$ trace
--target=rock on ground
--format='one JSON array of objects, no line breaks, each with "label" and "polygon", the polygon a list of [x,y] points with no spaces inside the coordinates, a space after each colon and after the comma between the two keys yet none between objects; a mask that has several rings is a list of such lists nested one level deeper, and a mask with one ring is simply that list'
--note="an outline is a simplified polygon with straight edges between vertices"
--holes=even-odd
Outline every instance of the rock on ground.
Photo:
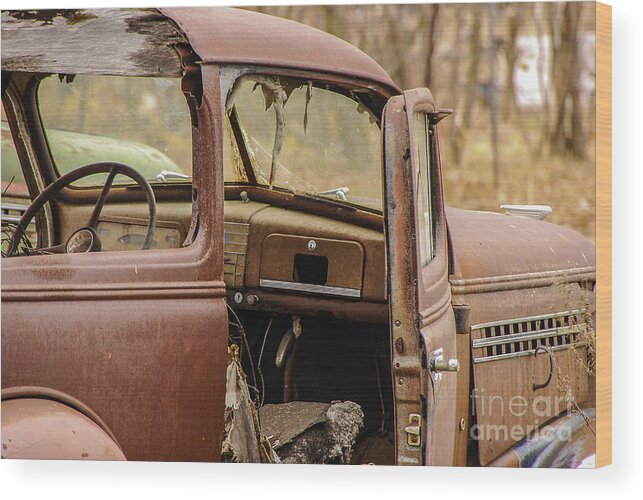
[{"label": "rock on ground", "polygon": [[329,403],[305,402],[295,402],[271,405],[267,405],[260,409],[260,418],[262,431],[271,442],[282,463],[303,464],[349,463],[356,439],[363,425],[364,415],[361,408],[357,403],[346,401]]}]

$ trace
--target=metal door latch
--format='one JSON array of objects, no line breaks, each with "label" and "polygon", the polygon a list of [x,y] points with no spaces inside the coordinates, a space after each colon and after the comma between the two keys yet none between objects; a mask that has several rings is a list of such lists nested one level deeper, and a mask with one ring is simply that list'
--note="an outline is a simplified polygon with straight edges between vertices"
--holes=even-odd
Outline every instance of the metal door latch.
[{"label": "metal door latch", "polygon": [[407,435],[407,441],[408,445],[413,446],[420,446],[421,442],[421,415],[417,414],[409,414],[409,424],[404,429]]}]

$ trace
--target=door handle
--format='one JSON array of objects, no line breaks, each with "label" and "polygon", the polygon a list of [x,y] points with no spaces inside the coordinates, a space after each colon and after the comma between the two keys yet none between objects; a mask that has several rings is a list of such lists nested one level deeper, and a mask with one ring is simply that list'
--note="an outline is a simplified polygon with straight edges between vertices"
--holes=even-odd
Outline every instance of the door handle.
[{"label": "door handle", "polygon": [[429,361],[430,374],[433,382],[434,391],[434,395],[439,392],[444,372],[457,372],[459,369],[459,361],[456,359],[444,359],[444,351],[442,347],[432,352]]},{"label": "door handle", "polygon": [[458,359],[443,359],[437,360],[436,358],[433,362],[431,369],[437,372],[458,372],[460,367]]},{"label": "door handle", "polygon": [[532,385],[532,388],[534,392],[537,390],[545,388],[549,385],[552,379],[554,370],[554,361],[553,354],[549,346],[541,345],[536,348],[534,352],[534,356],[537,357],[540,352],[546,352],[549,356],[549,372],[547,380],[544,383],[538,384],[534,382]]},{"label": "door handle", "polygon": [[432,352],[430,361],[430,365],[431,371],[436,372],[455,372],[459,371],[460,365],[458,360],[453,358],[445,359],[444,356],[443,348],[440,348]]}]

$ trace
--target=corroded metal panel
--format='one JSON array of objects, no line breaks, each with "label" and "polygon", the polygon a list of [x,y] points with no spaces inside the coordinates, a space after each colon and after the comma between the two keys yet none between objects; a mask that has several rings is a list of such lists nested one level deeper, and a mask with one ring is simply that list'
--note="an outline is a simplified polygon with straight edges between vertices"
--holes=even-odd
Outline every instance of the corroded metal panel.
[{"label": "corroded metal panel", "polygon": [[27,459],[100,460],[125,460],[125,456],[115,441],[98,425],[85,415],[70,407],[55,401],[39,398],[19,398],[3,400],[2,405],[2,458]]},{"label": "corroded metal panel", "polygon": [[399,93],[398,87],[375,61],[354,46],[332,35],[296,22],[245,10],[210,7],[164,8],[159,10],[165,15],[174,20],[186,35],[192,47],[204,62],[222,64],[245,64],[311,70],[344,75],[377,83]]},{"label": "corroded metal panel", "polygon": [[558,415],[576,411],[593,400],[593,354],[595,342],[591,319],[594,309],[593,293],[575,283],[562,283],[543,287],[525,285],[522,289],[467,294],[466,298],[472,309],[471,348],[473,367],[473,390],[471,397],[473,424],[470,434],[477,442],[480,464],[485,465],[533,431]]}]

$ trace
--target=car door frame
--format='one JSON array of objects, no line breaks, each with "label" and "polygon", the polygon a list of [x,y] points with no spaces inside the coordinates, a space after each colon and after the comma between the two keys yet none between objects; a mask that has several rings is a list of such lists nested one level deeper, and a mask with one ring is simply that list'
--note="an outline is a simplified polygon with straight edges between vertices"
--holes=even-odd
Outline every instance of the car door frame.
[{"label": "car door frame", "polygon": [[[455,327],[448,276],[448,249],[439,152],[435,123],[437,115],[432,95],[428,89],[416,89],[390,99],[383,113],[383,152],[385,195],[385,230],[387,245],[387,280],[389,295],[392,370],[395,406],[396,463],[400,465],[452,465],[454,454],[456,377],[431,371],[431,357],[441,347],[446,359],[456,359]],[[425,266],[421,266],[418,245],[415,171],[413,149],[413,115],[416,111],[425,114],[430,135],[432,199],[433,218],[435,230],[434,256]]]},{"label": "car door frame", "polygon": [[[63,392],[81,401],[102,418],[113,432],[129,460],[219,461],[223,434],[228,325],[223,276],[223,162],[219,75],[218,66],[202,64],[200,71],[202,93],[194,101],[193,152],[192,226],[188,235],[190,244],[179,249],[12,257],[2,261],[2,387],[39,386]],[[30,120],[27,139],[36,148],[43,137],[40,123]]]}]

